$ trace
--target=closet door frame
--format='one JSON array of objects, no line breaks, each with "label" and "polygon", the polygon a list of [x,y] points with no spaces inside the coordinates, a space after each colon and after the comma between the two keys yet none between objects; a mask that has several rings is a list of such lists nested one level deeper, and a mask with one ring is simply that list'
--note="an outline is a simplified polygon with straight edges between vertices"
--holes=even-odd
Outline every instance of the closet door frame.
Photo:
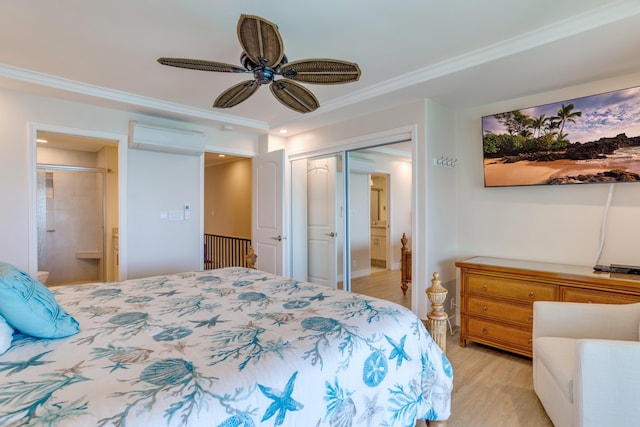
[{"label": "closet door frame", "polygon": [[[293,170],[293,161],[329,155],[339,155],[342,159],[342,171],[350,171],[348,152],[402,142],[412,142],[412,178],[411,200],[406,202],[411,203],[412,221],[411,227],[414,231],[412,238],[413,248],[419,248],[420,237],[414,230],[418,230],[416,209],[417,191],[417,176],[416,159],[417,155],[416,142],[416,134],[417,130],[415,126],[408,126],[379,134],[364,136],[345,141],[339,145],[330,146],[311,150],[289,153],[288,157],[289,165],[289,170]],[[342,276],[345,290],[350,291],[351,285],[351,269],[347,267],[351,265],[350,249],[349,215],[345,214],[343,224],[344,234],[342,255]],[[342,173],[343,196],[342,201],[345,213],[349,211],[349,173]],[[420,300],[417,292],[412,292],[412,308],[415,313]],[[294,265],[294,255],[292,249],[289,254],[290,266]],[[416,277],[416,263],[412,263],[412,277]],[[294,206],[293,195],[290,191],[290,206]],[[295,235],[291,229],[289,235]],[[414,251],[413,256],[416,256],[418,251]],[[398,282],[398,290],[400,293],[400,286]]]}]

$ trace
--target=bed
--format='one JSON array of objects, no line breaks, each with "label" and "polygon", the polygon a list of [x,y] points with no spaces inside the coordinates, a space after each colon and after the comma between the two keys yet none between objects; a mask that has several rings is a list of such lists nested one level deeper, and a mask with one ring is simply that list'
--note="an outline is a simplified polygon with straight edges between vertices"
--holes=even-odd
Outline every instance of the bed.
[{"label": "bed", "polygon": [[433,424],[444,425],[449,416],[453,372],[444,352],[428,333],[421,320],[410,311],[391,302],[293,280],[248,268],[235,267],[115,282],[49,288],[61,310],[53,314],[77,321],[80,332],[59,338],[38,338],[15,331],[10,346],[0,357],[0,425],[111,426],[285,426],[413,426],[418,419],[438,420]]}]

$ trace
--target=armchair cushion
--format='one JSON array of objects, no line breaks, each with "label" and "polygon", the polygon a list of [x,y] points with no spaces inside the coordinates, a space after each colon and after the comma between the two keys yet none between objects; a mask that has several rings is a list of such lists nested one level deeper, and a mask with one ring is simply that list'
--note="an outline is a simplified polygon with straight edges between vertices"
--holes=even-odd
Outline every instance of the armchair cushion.
[{"label": "armchair cushion", "polygon": [[537,363],[541,364],[548,370],[556,385],[562,392],[565,397],[569,402],[573,403],[573,375],[575,364],[576,340],[570,338],[548,337],[540,337],[535,340],[536,349]]},{"label": "armchair cushion", "polygon": [[546,336],[552,336],[578,339],[583,338],[639,341],[640,303],[626,304],[595,304],[564,302],[536,301],[533,306],[534,314],[533,337]]},{"label": "armchair cushion", "polygon": [[615,305],[611,304],[591,304],[560,302],[538,302],[534,302],[533,334],[533,375],[534,389],[548,415],[556,427],[616,425],[621,426],[636,426],[640,415],[640,406],[637,402],[640,394],[640,353],[639,331],[640,325],[640,303]]},{"label": "armchair cushion", "polygon": [[629,341],[597,340],[578,340],[576,346],[576,364],[574,376],[574,400],[582,403],[575,410],[575,425],[584,426],[598,426],[606,424],[620,426],[636,426],[640,417],[640,406],[637,399],[640,394],[640,343]]}]

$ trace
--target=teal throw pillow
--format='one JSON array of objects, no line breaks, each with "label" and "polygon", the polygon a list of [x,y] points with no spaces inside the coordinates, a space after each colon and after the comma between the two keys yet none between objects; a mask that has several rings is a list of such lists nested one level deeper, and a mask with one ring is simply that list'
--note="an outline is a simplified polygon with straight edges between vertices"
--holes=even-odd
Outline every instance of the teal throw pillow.
[{"label": "teal throw pillow", "polygon": [[31,277],[23,271],[8,263],[0,262],[0,315],[15,329],[24,334],[39,338],[58,338],[70,336],[79,332],[79,323],[57,303],[53,294],[46,286]]}]

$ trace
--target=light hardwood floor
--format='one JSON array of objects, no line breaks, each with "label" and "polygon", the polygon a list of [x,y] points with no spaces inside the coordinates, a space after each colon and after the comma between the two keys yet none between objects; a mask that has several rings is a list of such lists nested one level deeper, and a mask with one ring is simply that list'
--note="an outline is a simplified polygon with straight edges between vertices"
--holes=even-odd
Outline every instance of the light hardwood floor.
[{"label": "light hardwood floor", "polygon": [[[454,387],[452,397],[452,414],[448,423],[448,427],[475,427],[490,426],[519,427],[541,427],[553,426],[532,389],[532,365],[530,359],[469,342],[465,348],[459,346],[459,333],[455,332],[453,336],[449,335],[447,341],[447,355],[454,369]],[[352,280],[352,291],[389,300],[410,308],[411,302],[411,286],[404,297],[400,288],[400,272],[396,270],[379,272]],[[415,427],[425,427],[425,422],[419,421]]]}]

